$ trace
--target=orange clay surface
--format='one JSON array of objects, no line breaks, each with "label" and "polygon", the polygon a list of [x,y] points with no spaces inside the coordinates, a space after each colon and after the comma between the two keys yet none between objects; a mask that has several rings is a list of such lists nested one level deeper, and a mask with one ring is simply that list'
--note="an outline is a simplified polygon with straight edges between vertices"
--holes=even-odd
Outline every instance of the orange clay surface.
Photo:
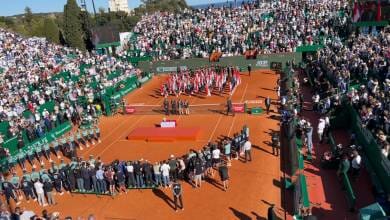
[{"label": "orange clay surface", "polygon": [[[56,211],[60,212],[62,217],[68,216],[85,218],[92,213],[99,219],[200,219],[204,220],[241,219],[266,219],[267,209],[270,203],[281,207],[280,170],[280,158],[272,155],[272,150],[268,144],[271,140],[270,132],[279,130],[278,121],[269,117],[275,113],[258,115],[238,114],[234,117],[214,112],[208,112],[186,116],[168,116],[167,119],[176,119],[179,126],[200,128],[201,132],[197,141],[153,142],[147,142],[140,140],[129,141],[125,138],[137,127],[152,127],[160,123],[165,116],[160,114],[128,115],[122,115],[118,114],[112,117],[102,117],[100,123],[102,142],[77,153],[87,159],[89,155],[100,156],[104,162],[108,163],[115,159],[126,160],[137,160],[142,158],[153,162],[167,159],[170,155],[181,156],[185,154],[191,149],[200,149],[209,141],[214,141],[223,136],[231,136],[242,129],[243,125],[248,125],[250,129],[250,140],[252,144],[252,162],[244,163],[240,160],[233,160],[232,165],[229,169],[230,181],[230,187],[227,192],[223,191],[218,174],[214,177],[215,181],[204,181],[201,188],[194,189],[190,184],[183,182],[183,199],[185,210],[176,213],[173,208],[172,193],[170,189],[152,190],[131,190],[126,194],[117,195],[116,197],[73,194],[55,195],[57,205],[45,207],[49,212]],[[267,95],[274,99],[278,98],[274,89],[278,75],[269,71],[253,71],[251,76],[245,73],[242,74],[242,82],[235,91],[232,97],[233,102],[243,102],[247,100],[263,100]],[[152,105],[159,105],[163,104],[163,98],[157,94],[161,84],[167,76],[160,75],[155,77],[141,88],[134,91],[126,97],[127,103],[142,103]],[[222,96],[214,95],[206,97],[180,95],[180,99],[188,100],[191,104],[205,104],[226,103],[227,94]],[[20,206],[40,214],[43,208],[39,207],[36,202],[27,203],[24,199]],[[272,106],[271,110],[275,111],[277,106]],[[258,105],[264,108],[264,102]]]}]

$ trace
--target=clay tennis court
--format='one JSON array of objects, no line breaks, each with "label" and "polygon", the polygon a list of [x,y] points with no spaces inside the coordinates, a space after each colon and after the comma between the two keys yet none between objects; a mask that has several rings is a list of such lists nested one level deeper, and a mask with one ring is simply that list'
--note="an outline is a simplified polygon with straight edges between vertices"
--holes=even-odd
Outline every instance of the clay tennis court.
[{"label": "clay tennis court", "polygon": [[[59,211],[62,216],[85,217],[92,213],[99,219],[265,219],[269,204],[276,204],[277,208],[281,206],[280,172],[280,158],[272,155],[272,150],[268,144],[271,140],[270,132],[279,130],[279,123],[271,116],[277,113],[254,115],[240,113],[234,117],[224,115],[217,111],[208,111],[209,106],[225,105],[227,96],[212,95],[211,97],[183,95],[179,98],[186,100],[197,109],[192,115],[184,116],[172,115],[168,116],[145,110],[146,105],[156,108],[162,105],[164,99],[158,94],[161,83],[165,80],[166,76],[160,75],[155,77],[141,88],[134,91],[126,97],[127,103],[138,104],[146,112],[130,115],[124,115],[118,114],[112,117],[102,117],[100,123],[102,142],[78,153],[86,159],[89,155],[100,156],[104,162],[108,163],[115,159],[126,160],[137,160],[142,158],[151,162],[165,160],[172,154],[176,156],[181,156],[187,153],[191,149],[201,149],[208,141],[214,141],[223,136],[232,136],[246,125],[250,127],[250,140],[252,144],[252,162],[244,163],[239,160],[233,160],[232,165],[229,169],[230,179],[230,187],[227,192],[223,191],[217,174],[214,181],[203,182],[202,187],[195,190],[189,183],[183,183],[183,199],[185,210],[176,213],[173,208],[172,193],[170,189],[153,190],[149,189],[141,190],[131,190],[126,194],[118,195],[113,198],[109,196],[103,196],[72,194],[56,195],[57,205],[50,207],[44,207],[51,211]],[[143,140],[127,140],[127,136],[136,128],[145,127],[154,127],[161,122],[164,117],[177,121],[178,128],[200,128],[200,133],[196,141],[156,142],[147,142]],[[241,77],[242,82],[235,91],[232,97],[232,101],[241,103],[248,100],[262,100],[269,95],[274,101],[277,97],[274,89],[278,75],[269,71],[253,71],[250,77],[244,72]],[[27,207],[39,213],[42,209],[35,204],[23,202],[21,206]],[[264,108],[264,103],[256,104]],[[276,110],[276,106],[271,106],[272,110]]]}]

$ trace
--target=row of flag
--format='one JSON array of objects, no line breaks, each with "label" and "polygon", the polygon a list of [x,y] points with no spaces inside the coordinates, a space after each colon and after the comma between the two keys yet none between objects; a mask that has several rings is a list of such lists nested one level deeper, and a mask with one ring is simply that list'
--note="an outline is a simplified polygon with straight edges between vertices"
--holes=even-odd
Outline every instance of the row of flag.
[{"label": "row of flag", "polygon": [[[353,19],[352,17],[353,22],[355,22],[359,21],[359,20],[363,14],[365,10],[365,8],[361,5],[363,4],[356,2],[358,1],[354,1],[353,14]],[[376,21],[381,21],[382,14],[381,13],[381,4],[380,0],[377,1],[377,6]],[[371,8],[374,5],[370,5]]]}]

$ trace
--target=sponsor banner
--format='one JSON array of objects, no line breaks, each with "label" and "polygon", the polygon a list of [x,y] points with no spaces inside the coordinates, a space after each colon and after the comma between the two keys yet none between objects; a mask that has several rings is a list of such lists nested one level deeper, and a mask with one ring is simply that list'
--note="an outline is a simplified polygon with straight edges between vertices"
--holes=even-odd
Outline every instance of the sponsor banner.
[{"label": "sponsor banner", "polygon": [[237,113],[244,113],[245,111],[245,109],[244,104],[233,104],[232,108],[233,106],[233,111]]},{"label": "sponsor banner", "polygon": [[175,128],[176,126],[176,120],[171,120],[167,121],[163,121],[160,123],[160,127],[163,128]]},{"label": "sponsor banner", "polygon": [[246,103],[249,104],[262,104],[262,100],[247,100]]},{"label": "sponsor banner", "polygon": [[[40,147],[46,144],[49,144],[56,139],[60,137],[66,133],[71,130],[72,126],[70,122],[68,121],[53,129],[50,133],[44,134],[46,135],[32,142],[25,145],[21,150],[22,150],[24,154],[27,154],[27,151],[34,151],[35,153],[37,147]],[[3,147],[7,148],[12,157],[17,157],[19,151],[17,147],[18,143],[17,138],[16,136],[6,142],[3,143]],[[7,161],[7,159],[4,159],[0,160],[0,169],[1,171],[1,167],[6,167]]]},{"label": "sponsor banner", "polygon": [[269,67],[269,63],[268,60],[257,60],[256,65],[254,66],[259,67],[265,68]]},{"label": "sponsor banner", "polygon": [[[163,67],[159,66],[161,67],[156,67],[156,71],[159,72],[177,72],[178,67],[177,66],[171,67]],[[184,70],[183,71],[187,70],[187,66],[179,66],[180,70]]]},{"label": "sponsor banner", "polygon": [[135,108],[131,106],[126,106],[125,108],[125,112],[128,114],[132,114],[136,112]]}]

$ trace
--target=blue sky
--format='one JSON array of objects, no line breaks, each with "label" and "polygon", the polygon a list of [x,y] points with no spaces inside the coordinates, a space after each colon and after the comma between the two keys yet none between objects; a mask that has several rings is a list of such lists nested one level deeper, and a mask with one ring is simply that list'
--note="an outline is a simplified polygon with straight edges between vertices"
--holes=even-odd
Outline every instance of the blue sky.
[{"label": "blue sky", "polygon": [[[0,0],[1,5],[0,10],[0,16],[8,16],[18,14],[22,14],[26,6],[30,7],[34,13],[41,12],[58,12],[63,11],[63,7],[67,0],[12,0],[14,1],[8,0]],[[211,3],[220,2],[226,0],[187,0],[188,5],[195,5]],[[95,0],[96,11],[100,7],[108,8],[108,0]],[[128,0],[130,9],[136,7],[140,4],[140,0]],[[87,4],[88,10],[92,10],[92,0],[86,0]],[[78,2],[80,0],[75,0]]]}]

